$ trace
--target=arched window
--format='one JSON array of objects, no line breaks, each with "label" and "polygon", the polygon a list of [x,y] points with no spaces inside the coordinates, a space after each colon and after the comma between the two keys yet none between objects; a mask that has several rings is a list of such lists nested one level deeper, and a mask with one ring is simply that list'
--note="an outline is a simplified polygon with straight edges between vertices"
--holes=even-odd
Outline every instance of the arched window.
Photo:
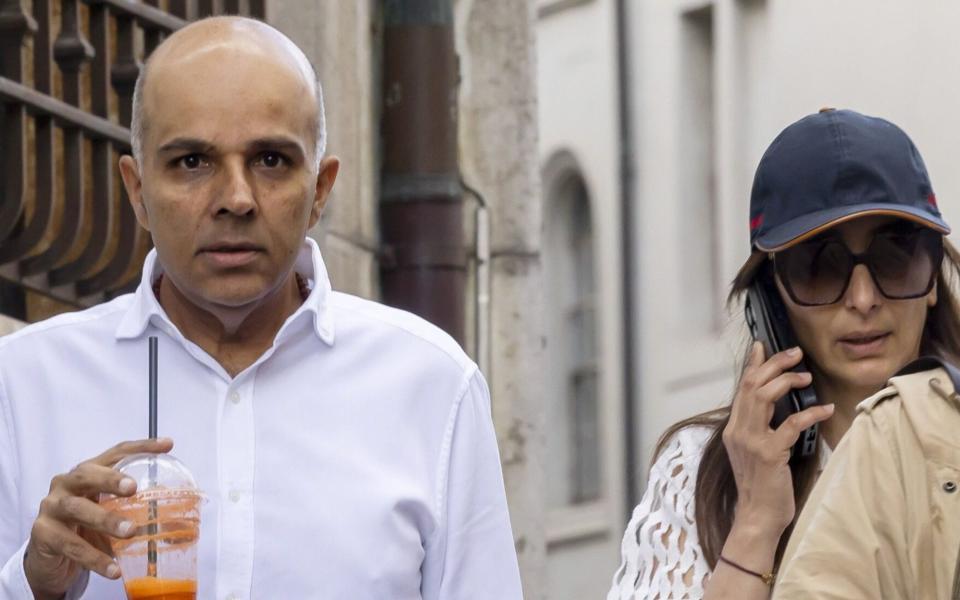
[{"label": "arched window", "polygon": [[556,508],[590,502],[601,498],[601,477],[598,396],[598,378],[595,307],[594,244],[590,203],[585,183],[571,155],[563,153],[549,163],[544,178],[544,270],[546,287],[548,380],[547,389],[547,499],[549,507]]}]

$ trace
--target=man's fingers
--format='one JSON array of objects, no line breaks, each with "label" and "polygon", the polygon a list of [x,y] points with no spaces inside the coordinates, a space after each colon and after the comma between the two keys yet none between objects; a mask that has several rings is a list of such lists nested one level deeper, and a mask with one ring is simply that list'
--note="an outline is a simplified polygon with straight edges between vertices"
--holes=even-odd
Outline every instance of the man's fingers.
[{"label": "man's fingers", "polygon": [[113,469],[109,467],[88,462],[82,463],[66,474],[55,477],[51,486],[51,493],[55,495],[57,491],[71,495],[93,497],[101,493],[108,493],[120,496],[128,496],[136,491],[136,482]]},{"label": "man's fingers", "polygon": [[776,441],[776,447],[781,448],[788,448],[793,446],[796,442],[801,432],[814,424],[825,420],[831,417],[834,412],[834,404],[821,405],[814,406],[794,414],[787,418],[773,434]]},{"label": "man's fingers", "polygon": [[94,547],[107,555],[113,556],[113,550],[110,544],[108,537],[99,533],[81,528],[79,530],[79,535]]},{"label": "man's fingers", "polygon": [[134,523],[124,519],[117,514],[107,510],[95,502],[85,497],[72,495],[50,495],[41,502],[41,513],[62,523],[78,525],[88,530],[120,538],[128,537],[133,533]]},{"label": "man's fingers", "polygon": [[170,451],[173,446],[173,441],[168,438],[158,438],[123,442],[109,449],[89,462],[104,466],[111,467],[125,457],[133,454],[142,453],[165,453]]},{"label": "man's fingers", "polygon": [[29,552],[34,553],[33,560],[40,561],[46,559],[55,560],[59,557],[64,557],[76,563],[83,568],[90,570],[110,579],[117,579],[120,575],[119,568],[110,556],[97,549],[70,528],[57,520],[41,517],[35,521],[32,533]]}]

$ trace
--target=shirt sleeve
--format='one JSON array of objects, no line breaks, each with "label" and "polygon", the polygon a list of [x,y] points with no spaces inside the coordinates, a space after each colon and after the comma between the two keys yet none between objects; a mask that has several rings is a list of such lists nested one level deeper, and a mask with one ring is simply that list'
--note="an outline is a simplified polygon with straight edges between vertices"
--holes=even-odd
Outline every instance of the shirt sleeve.
[{"label": "shirt sleeve", "polygon": [[2,380],[0,380],[0,566],[0,600],[32,600],[33,596],[26,579],[23,567],[23,555],[26,540],[22,534],[19,520],[20,510],[17,492],[19,488],[19,466],[10,405],[6,396]]},{"label": "shirt sleeve", "polygon": [[646,490],[640,502],[634,510],[621,544],[621,564],[615,575],[606,600],[629,600],[702,598],[704,586],[711,571],[703,556],[696,530],[694,494],[696,483],[696,468],[702,455],[703,444],[690,444],[686,439],[686,431],[680,431],[663,451],[652,466]]},{"label": "shirt sleeve", "polygon": [[499,455],[492,419],[489,392],[482,375],[477,370],[466,381],[461,397],[452,410],[444,444],[448,458],[445,469],[441,469],[438,504],[442,520],[436,536],[428,542],[423,568],[422,593],[424,600],[522,599],[522,592]]},{"label": "shirt sleeve", "polygon": [[[18,494],[20,469],[11,406],[6,394],[2,379],[0,379],[0,600],[33,600],[34,597],[26,577],[23,564],[28,534],[21,531],[21,508]],[[68,591],[64,600],[74,600],[81,597],[86,588],[90,573],[84,570]]]},{"label": "shirt sleeve", "polygon": [[906,507],[903,476],[897,462],[883,411],[875,410],[868,414],[861,414],[836,448],[827,467],[820,477],[799,518],[788,545],[774,591],[774,598],[779,599],[904,598],[917,597],[910,587],[909,564],[903,533]]}]

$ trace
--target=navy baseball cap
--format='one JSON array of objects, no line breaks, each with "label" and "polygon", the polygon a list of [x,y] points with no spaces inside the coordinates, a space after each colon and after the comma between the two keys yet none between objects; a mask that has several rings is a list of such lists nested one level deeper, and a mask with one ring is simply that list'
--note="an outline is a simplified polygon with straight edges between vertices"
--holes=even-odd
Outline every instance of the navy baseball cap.
[{"label": "navy baseball cap", "polygon": [[750,213],[751,246],[762,251],[782,250],[840,223],[866,215],[889,215],[907,219],[949,235],[950,229],[942,217],[923,160],[911,140],[900,128],[886,120],[847,110],[824,109],[792,124],[780,133],[767,149],[757,168],[751,194]]}]

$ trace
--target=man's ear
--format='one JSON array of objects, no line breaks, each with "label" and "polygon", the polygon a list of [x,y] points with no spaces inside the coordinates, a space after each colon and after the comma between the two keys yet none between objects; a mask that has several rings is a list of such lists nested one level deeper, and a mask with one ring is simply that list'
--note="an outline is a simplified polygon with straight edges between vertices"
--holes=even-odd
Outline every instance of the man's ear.
[{"label": "man's ear", "polygon": [[150,232],[148,213],[144,205],[142,193],[142,181],[139,167],[135,159],[129,155],[125,155],[120,158],[119,165],[121,175],[127,196],[136,216],[137,220],[141,226]]},{"label": "man's ear", "polygon": [[311,211],[309,226],[311,229],[319,220],[339,171],[340,163],[339,159],[335,156],[326,156],[320,163],[316,183],[315,194]]}]

